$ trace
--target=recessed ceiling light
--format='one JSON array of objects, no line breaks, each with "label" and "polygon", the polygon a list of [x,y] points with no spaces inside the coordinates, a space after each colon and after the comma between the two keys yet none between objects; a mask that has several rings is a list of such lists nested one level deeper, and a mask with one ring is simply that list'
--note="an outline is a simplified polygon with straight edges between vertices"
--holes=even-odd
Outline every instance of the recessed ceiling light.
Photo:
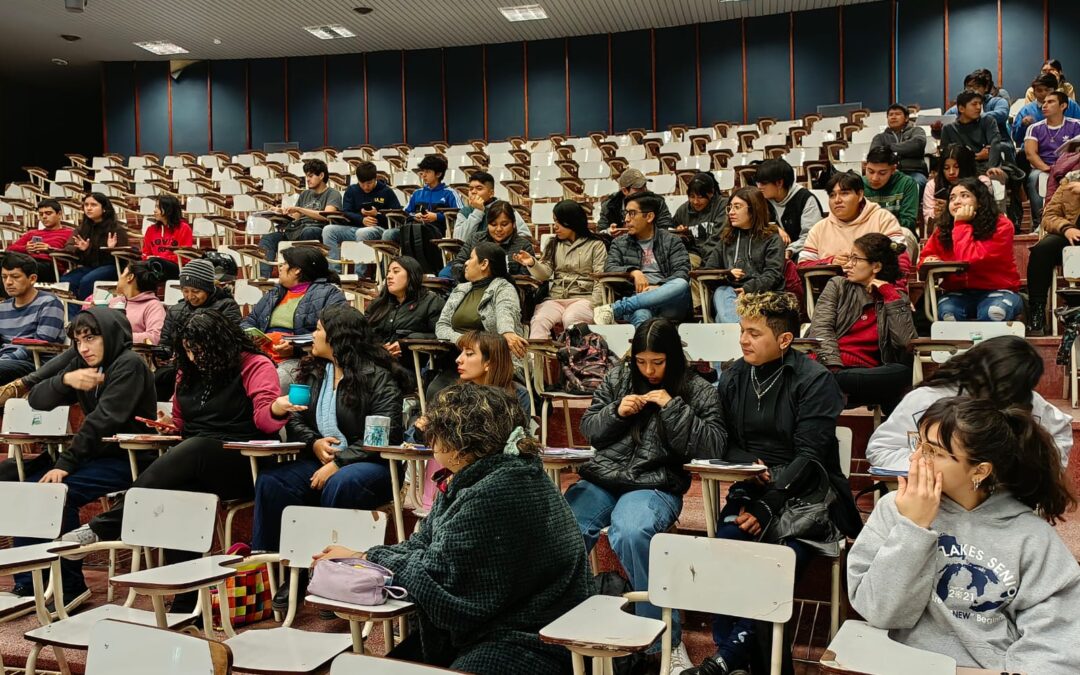
[{"label": "recessed ceiling light", "polygon": [[361,15],[365,15],[369,14],[374,11],[372,7],[361,6],[359,7],[354,7],[353,11]]},{"label": "recessed ceiling light", "polygon": [[333,24],[335,25],[309,26],[303,28],[317,38],[324,40],[355,37],[355,33],[341,25]]},{"label": "recessed ceiling light", "polygon": [[60,37],[64,40],[70,42],[75,42],[81,40],[81,36],[70,34],[61,34]]},{"label": "recessed ceiling light", "polygon": [[184,54],[189,53],[187,50],[172,43],[161,41],[153,42],[139,42],[133,43],[137,46],[158,55],[165,55]]},{"label": "recessed ceiling light", "polygon": [[548,18],[545,10],[538,4],[527,5],[508,7],[500,7],[499,10],[504,16],[508,20],[512,22],[536,20],[544,19]]}]

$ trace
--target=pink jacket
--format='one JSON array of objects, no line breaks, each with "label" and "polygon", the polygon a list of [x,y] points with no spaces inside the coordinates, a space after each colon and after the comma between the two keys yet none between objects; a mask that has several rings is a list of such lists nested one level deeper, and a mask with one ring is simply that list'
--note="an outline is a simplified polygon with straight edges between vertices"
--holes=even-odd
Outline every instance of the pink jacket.
[{"label": "pink jacket", "polygon": [[166,317],[166,310],[153,291],[146,291],[130,299],[123,296],[115,296],[107,303],[110,308],[123,308],[131,326],[132,330],[133,343],[151,344],[155,345],[159,344],[161,331]]},{"label": "pink jacket", "polygon": [[[270,434],[278,432],[288,422],[288,416],[279,419],[273,416],[271,408],[273,402],[282,394],[276,368],[269,358],[260,354],[244,353],[241,358],[241,376],[244,388],[253,405],[255,426],[259,431]],[[172,414],[173,424],[182,432],[183,426],[183,417],[178,400],[174,393],[172,400],[173,405]]]}]

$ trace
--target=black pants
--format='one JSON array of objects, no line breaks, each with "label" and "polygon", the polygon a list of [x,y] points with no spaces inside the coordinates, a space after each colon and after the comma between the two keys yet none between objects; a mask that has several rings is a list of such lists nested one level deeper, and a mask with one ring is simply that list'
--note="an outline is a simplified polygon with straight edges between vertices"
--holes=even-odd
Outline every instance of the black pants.
[{"label": "black pants", "polygon": [[1028,280],[1029,300],[1033,303],[1047,303],[1049,291],[1055,269],[1061,263],[1063,250],[1069,245],[1068,241],[1064,236],[1055,233],[1046,235],[1043,239],[1030,249],[1030,255],[1027,276]]},{"label": "black pants", "polygon": [[864,406],[880,405],[886,414],[893,410],[911,385],[912,377],[912,367],[901,363],[893,363],[871,368],[845,368],[836,372],[835,376],[838,384],[847,397],[847,409]]}]

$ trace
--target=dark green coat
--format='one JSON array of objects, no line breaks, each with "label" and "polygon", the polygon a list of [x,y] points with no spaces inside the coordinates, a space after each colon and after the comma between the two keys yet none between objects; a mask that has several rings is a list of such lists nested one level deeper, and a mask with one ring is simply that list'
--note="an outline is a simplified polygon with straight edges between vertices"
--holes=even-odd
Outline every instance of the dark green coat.
[{"label": "dark green coat", "polygon": [[541,644],[538,630],[585,600],[593,591],[582,535],[566,501],[543,471],[540,459],[500,454],[480,459],[454,475],[445,494],[439,494],[420,530],[404,543],[370,549],[367,558],[394,571],[394,583],[407,589],[411,601],[417,604],[425,663],[467,672],[494,675],[540,675],[570,673],[570,654],[562,647]]}]

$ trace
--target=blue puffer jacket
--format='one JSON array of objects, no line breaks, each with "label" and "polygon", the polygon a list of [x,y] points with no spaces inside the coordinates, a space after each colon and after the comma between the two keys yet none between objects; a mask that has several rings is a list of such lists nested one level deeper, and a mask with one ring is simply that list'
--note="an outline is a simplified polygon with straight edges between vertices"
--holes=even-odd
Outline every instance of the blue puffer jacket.
[{"label": "blue puffer jacket", "polygon": [[[320,313],[329,306],[348,302],[342,290],[325,279],[317,279],[311,283],[310,287],[300,300],[294,316],[293,335],[310,335],[315,330]],[[268,331],[272,312],[288,290],[279,285],[271,288],[253,308],[250,313],[241,323],[242,328],[257,328],[264,333]]]}]

